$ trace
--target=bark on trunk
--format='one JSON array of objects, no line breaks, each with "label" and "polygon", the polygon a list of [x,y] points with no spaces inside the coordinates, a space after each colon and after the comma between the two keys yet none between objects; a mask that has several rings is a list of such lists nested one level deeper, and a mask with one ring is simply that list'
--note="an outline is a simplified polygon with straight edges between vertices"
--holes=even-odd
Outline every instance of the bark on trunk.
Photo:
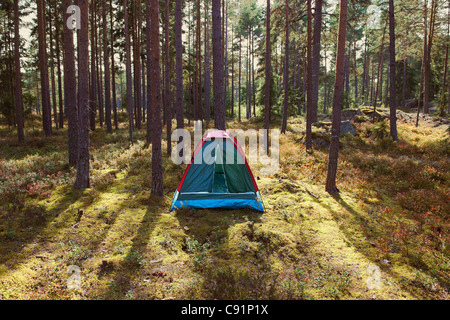
[{"label": "bark on trunk", "polygon": [[110,78],[109,57],[109,51],[108,47],[109,39],[108,41],[107,19],[106,20],[108,8],[106,0],[102,0],[102,14],[103,36],[103,47],[104,55],[103,53],[104,63],[104,75],[105,105],[105,121],[108,133],[112,133],[111,104]]},{"label": "bark on trunk", "polygon": [[[128,13],[127,4],[127,0],[123,0],[124,14],[125,37],[126,65],[126,81],[127,103],[128,116],[129,128],[129,137],[132,144],[133,142],[133,133],[134,129],[133,118],[133,98],[132,87],[131,64],[131,52],[130,45],[129,28]],[[149,131],[147,128],[147,142],[150,142],[149,136]]]},{"label": "bark on trunk", "polygon": [[[311,151],[312,147],[312,127],[313,119],[312,90],[312,75],[311,39],[312,32],[311,19],[311,0],[307,0],[307,102],[306,100],[307,108],[306,131],[306,149]],[[345,51],[345,45],[343,49]]]},{"label": "bark on trunk", "polygon": [[321,40],[322,11],[322,0],[315,0],[314,23],[313,45],[312,62],[312,121],[317,122],[318,103],[319,89],[320,62]]},{"label": "bark on trunk", "polygon": [[396,141],[398,140],[397,127],[396,120],[397,122],[396,111],[396,97],[395,74],[395,29],[394,8],[394,4],[393,0],[389,0],[389,14],[390,36],[390,95],[390,99],[389,103],[390,109],[390,134],[393,140]]},{"label": "bark on trunk", "polygon": [[19,21],[19,6],[18,4],[19,0],[14,0],[14,46],[15,68],[15,99],[16,119],[18,138],[19,143],[24,143],[24,132],[23,111],[22,88],[21,72],[20,67],[20,44]]},{"label": "bark on trunk", "polygon": [[175,31],[176,53],[176,85],[177,89],[176,96],[176,104],[177,108],[176,110],[177,128],[179,129],[184,128],[184,112],[183,89],[183,64],[182,53],[183,49],[182,44],[182,0],[176,0],[175,17]]},{"label": "bark on trunk", "polygon": [[336,186],[336,178],[338,161],[339,141],[341,117],[341,110],[342,100],[344,68],[345,52],[345,45],[347,30],[346,31],[347,19],[347,14],[348,0],[341,0],[340,3],[339,26],[337,45],[336,70],[335,75],[335,80],[333,101],[332,124],[331,141],[330,145],[327,175],[326,182],[326,192],[333,193],[339,192],[339,190]]},{"label": "bark on trunk", "polygon": [[79,51],[78,63],[79,77],[78,81],[79,95],[79,104],[78,135],[78,150],[77,171],[75,185],[76,188],[89,188],[89,110],[89,42],[89,6],[88,1],[79,1],[78,4],[80,8],[81,18],[81,24],[79,42]]},{"label": "bark on trunk", "polygon": [[[68,28],[66,24],[63,24],[64,44],[64,61],[63,59],[64,67],[64,97],[65,105],[68,121],[68,147],[69,163],[72,167],[76,165],[78,157],[78,110],[77,103],[76,80],[75,55],[73,40],[73,30]],[[64,17],[64,21],[66,21],[71,17],[71,13],[67,13],[67,8],[72,4],[72,0],[64,0],[63,7]]]},{"label": "bark on trunk", "polygon": [[271,13],[270,6],[270,0],[267,0],[266,9],[266,43],[265,66],[265,96],[264,119],[264,123],[265,135],[264,140],[266,153],[269,149],[269,137],[270,115],[270,104],[271,82],[271,53],[270,24],[270,17]]},{"label": "bark on trunk", "polygon": [[49,77],[48,72],[46,35],[45,24],[45,6],[44,4],[45,0],[37,0],[38,31],[39,55],[39,64],[41,80],[41,93],[42,105],[43,127],[46,136],[52,135],[51,105],[50,102],[49,81]]},{"label": "bark on trunk", "polygon": [[148,70],[147,71],[150,75],[152,85],[151,88],[151,99],[149,102],[150,108],[149,108],[152,113],[152,194],[163,196],[163,186],[162,163],[161,140],[162,133],[161,118],[161,78],[160,55],[159,14],[159,0],[147,0],[147,15],[150,21],[148,31],[150,35],[150,52],[147,52],[150,58],[150,62],[147,66]]},{"label": "bark on trunk", "polygon": [[225,117],[224,94],[224,76],[223,78],[224,68],[221,31],[221,23],[220,0],[212,0],[212,22],[213,60],[213,80],[214,104],[215,128],[219,130],[225,130]]}]

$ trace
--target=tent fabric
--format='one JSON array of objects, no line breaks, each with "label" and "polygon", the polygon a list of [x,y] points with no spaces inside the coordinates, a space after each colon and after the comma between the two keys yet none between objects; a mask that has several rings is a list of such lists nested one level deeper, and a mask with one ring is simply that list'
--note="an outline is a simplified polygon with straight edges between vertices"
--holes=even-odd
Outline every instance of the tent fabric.
[{"label": "tent fabric", "polygon": [[193,156],[174,195],[170,211],[180,208],[251,208],[260,211],[264,211],[262,200],[259,193],[258,188],[243,151],[234,137],[226,131],[220,130],[216,130],[211,132],[204,136],[201,142],[196,148]]}]

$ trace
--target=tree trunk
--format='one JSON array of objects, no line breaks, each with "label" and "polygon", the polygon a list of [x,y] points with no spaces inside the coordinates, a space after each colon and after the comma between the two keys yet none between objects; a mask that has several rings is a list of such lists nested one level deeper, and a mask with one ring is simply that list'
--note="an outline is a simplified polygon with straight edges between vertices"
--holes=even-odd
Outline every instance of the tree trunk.
[{"label": "tree trunk", "polygon": [[[325,114],[327,110],[327,90],[328,84],[327,86],[327,81],[325,80],[324,83],[324,97],[323,114]],[[325,79],[328,77],[327,76],[327,57],[325,52],[324,67],[325,65]]]},{"label": "tree trunk", "polygon": [[102,74],[102,68],[101,63],[102,59],[101,54],[102,56],[102,50],[98,48],[100,48],[100,41],[101,39],[99,35],[98,26],[101,22],[95,22],[94,27],[96,31],[95,32],[96,42],[95,55],[96,59],[97,87],[98,104],[99,116],[99,124],[102,128],[103,127],[104,119],[104,104],[103,95]]},{"label": "tree trunk", "polygon": [[357,104],[358,102],[358,86],[357,69],[357,54],[356,45],[356,41],[354,41],[354,78],[354,95],[355,99],[354,103]]},{"label": "tree trunk", "polygon": [[49,22],[49,33],[50,55],[50,69],[51,73],[50,77],[51,85],[51,93],[53,112],[53,116],[56,130],[57,128],[58,130],[58,115],[57,110],[56,89],[55,69],[54,62],[54,43],[52,25],[52,17],[51,19],[52,13],[50,9],[49,8],[49,12],[48,12],[50,17]]},{"label": "tree trunk", "polygon": [[336,185],[336,180],[338,160],[339,142],[341,115],[342,95],[344,79],[343,80],[344,71],[345,49],[345,44],[347,32],[346,28],[347,24],[347,16],[348,0],[340,0],[339,26],[337,44],[336,70],[335,75],[335,80],[333,101],[332,122],[331,142],[330,144],[326,183],[326,191],[329,193],[335,193],[339,191]]},{"label": "tree trunk", "polygon": [[[380,50],[379,65],[378,63],[377,78],[377,82],[375,91],[375,95],[373,101],[373,113],[372,122],[375,122],[376,109],[377,105],[378,91],[381,85],[381,91],[382,89],[382,78],[383,68],[382,68],[384,60],[384,44],[385,32],[387,24],[387,20],[386,22],[383,30],[382,41]],[[372,82],[373,84],[374,80],[372,77]]]},{"label": "tree trunk", "polygon": [[320,62],[321,40],[322,11],[322,0],[315,0],[314,23],[313,45],[312,62],[312,106],[312,122],[317,122],[318,103],[319,89]]},{"label": "tree trunk", "polygon": [[171,101],[170,78],[170,71],[169,48],[169,0],[165,0],[165,38],[164,42],[165,46],[165,105],[164,107],[166,111],[166,119],[167,149],[167,155],[170,156],[171,152],[171,134],[172,114]]},{"label": "tree trunk", "polygon": [[[435,28],[435,20],[437,9],[437,4],[438,4],[436,0],[432,0],[431,5],[428,42],[426,48],[427,53],[426,56],[424,72],[424,113],[429,113],[430,86],[431,68],[431,53],[434,34]],[[426,1],[425,4],[426,6]]]},{"label": "tree trunk", "polygon": [[43,126],[44,131],[46,136],[52,135],[51,105],[50,104],[49,79],[48,73],[47,54],[46,34],[45,25],[45,6],[44,4],[45,0],[37,0],[38,31],[39,55],[39,64],[41,80],[41,92],[42,104]]},{"label": "tree trunk", "polygon": [[224,42],[224,105],[225,113],[226,115],[227,103],[227,99],[228,77],[228,5],[227,0],[222,0],[225,6],[224,13],[223,11],[224,27],[224,32],[223,30],[224,36],[223,40]]},{"label": "tree trunk", "polygon": [[108,10],[106,0],[102,0],[102,9],[103,41],[103,47],[104,55],[103,53],[104,63],[104,74],[105,81],[104,79],[105,101],[105,121],[108,133],[112,133],[111,104],[111,93],[110,86],[111,84],[109,64],[108,34],[107,25],[107,21],[106,19]]},{"label": "tree trunk", "polygon": [[[306,105],[307,103],[306,136],[306,149],[311,151],[312,147],[312,124],[314,120],[313,118],[314,114],[313,115],[312,94],[312,68],[311,45],[312,28],[311,23],[311,0],[307,0],[307,100]],[[343,49],[345,51],[345,45]]]},{"label": "tree trunk", "polygon": [[283,114],[281,130],[281,133],[285,133],[287,125],[288,108],[289,92],[289,9],[288,0],[285,0],[285,21],[286,19],[285,28],[285,41],[284,64],[284,93]]},{"label": "tree trunk", "polygon": [[182,53],[183,49],[182,40],[182,0],[176,0],[175,17],[175,31],[176,53],[176,85],[177,89],[176,94],[176,104],[177,108],[176,112],[177,124],[177,128],[180,129],[184,128],[184,117],[183,84],[183,62]]},{"label": "tree trunk", "polygon": [[213,81],[214,103],[215,128],[219,130],[225,130],[226,126],[225,122],[224,89],[224,75],[223,77],[224,69],[222,44],[221,33],[221,23],[220,0],[212,0],[212,22],[213,60]]},{"label": "tree trunk", "polygon": [[141,129],[142,117],[141,94],[141,78],[140,71],[141,73],[140,62],[140,20],[141,12],[140,8],[141,4],[140,0],[134,0],[133,5],[133,24],[134,28],[133,37],[133,52],[134,56],[133,60],[134,74],[134,97],[136,114],[135,121],[135,125],[137,129]]},{"label": "tree trunk", "polygon": [[345,72],[345,98],[346,96],[345,103],[345,108],[349,108],[350,89],[349,72],[350,74],[349,61],[350,50],[348,48],[348,52],[345,58],[345,68],[344,66]]},{"label": "tree trunk", "polygon": [[396,68],[395,61],[395,29],[394,6],[394,0],[389,0],[389,17],[390,39],[390,74],[390,99],[389,103],[390,109],[390,134],[393,140],[396,141],[398,140],[397,127],[396,120],[397,122],[396,111],[396,93],[395,78],[396,74],[395,69]]},{"label": "tree trunk", "polygon": [[241,122],[241,85],[242,59],[242,37],[240,33],[239,36],[239,70],[238,89],[238,121]]},{"label": "tree trunk", "polygon": [[405,107],[406,105],[406,86],[407,68],[407,56],[405,56],[403,63],[403,71],[402,88],[402,106]]},{"label": "tree trunk", "polygon": [[[64,67],[63,69],[64,73],[64,97],[65,105],[68,121],[68,151],[69,163],[72,167],[76,165],[78,157],[78,110],[77,103],[76,80],[75,55],[73,39],[73,32],[64,22],[63,26],[64,42],[64,61],[63,59]],[[66,13],[68,7],[73,4],[71,0],[64,0],[63,7],[64,21],[66,21],[71,17],[71,13]]]},{"label": "tree trunk", "polygon": [[159,0],[147,0],[147,6],[146,10],[148,26],[147,32],[148,32],[150,40],[150,51],[146,52],[150,58],[147,67],[147,72],[149,73],[152,84],[149,105],[149,111],[152,112],[152,194],[163,196],[163,184],[162,163],[161,140],[162,131],[161,122],[161,78],[160,55],[159,16]]},{"label": "tree trunk", "polygon": [[79,97],[79,103],[78,136],[78,149],[77,172],[76,176],[75,187],[80,189],[89,188],[89,110],[89,42],[89,5],[88,1],[83,1],[79,0],[78,4],[80,8],[81,19],[81,23],[79,31],[79,44],[78,71],[79,77],[78,81]]},{"label": "tree trunk", "polygon": [[[423,79],[426,77],[427,61],[428,57],[427,56],[428,51],[427,48],[427,41],[428,37],[427,30],[428,23],[427,22],[427,0],[425,0],[424,3],[424,9],[423,13],[424,17],[424,29],[423,52],[423,56],[421,70],[421,78],[419,88],[419,94],[417,114],[416,121],[416,127],[418,126],[419,120],[419,116],[420,112],[422,91],[427,85],[425,84],[426,80]],[[425,106],[425,93],[424,95],[424,113],[428,113],[428,106]]]},{"label": "tree trunk", "polygon": [[14,46],[15,80],[15,100],[16,118],[18,138],[19,143],[24,143],[24,131],[23,112],[22,89],[22,85],[20,65],[20,44],[19,21],[19,0],[14,0]]},{"label": "tree trunk", "polygon": [[96,29],[95,6],[95,1],[92,1],[91,4],[91,75],[90,73],[91,78],[90,85],[91,85],[90,92],[90,128],[93,132],[96,126],[95,122],[96,118],[97,106],[97,81],[96,77],[97,73],[96,60]]},{"label": "tree trunk", "polygon": [[112,8],[113,3],[112,0],[110,0],[109,6],[110,12],[110,30],[111,52],[111,62],[112,94],[112,100],[113,114],[115,130],[118,130],[118,123],[117,106],[116,85],[115,63],[114,52],[114,39],[113,32],[114,28],[113,19],[113,6]]},{"label": "tree trunk", "polygon": [[204,72],[205,80],[205,113],[205,119],[208,127],[208,125],[211,119],[211,89],[210,66],[210,52],[209,29],[209,18],[208,20],[209,13],[208,0],[206,0],[205,3],[205,44],[204,42],[205,50],[204,48],[205,54],[205,67],[204,65],[205,73]]},{"label": "tree trunk", "polygon": [[251,67],[252,75],[252,93],[253,111],[253,116],[256,117],[256,99],[255,80],[254,61],[254,55],[255,51],[254,46],[254,38],[253,33],[252,31],[251,38],[252,56],[252,64],[251,62],[252,69]]},{"label": "tree trunk", "polygon": [[265,95],[264,118],[264,122],[265,136],[264,140],[266,153],[269,149],[269,137],[270,115],[270,109],[271,77],[271,46],[270,31],[271,27],[270,24],[270,17],[271,13],[270,6],[270,0],[267,0],[266,9],[266,42],[265,65]]},{"label": "tree trunk", "polygon": [[[62,81],[61,63],[60,36],[60,28],[59,19],[60,18],[56,18],[55,26],[56,48],[57,65],[58,83],[58,87],[59,109],[59,128],[63,128],[64,124],[63,100]],[[54,11],[56,16],[58,17],[61,15],[60,14],[57,9],[57,3],[55,0],[54,5]]]},{"label": "tree trunk", "polygon": [[[131,54],[130,43],[128,13],[127,4],[127,0],[123,0],[124,14],[125,39],[125,50],[126,54],[125,58],[126,62],[126,81],[127,103],[128,116],[129,128],[129,137],[132,144],[133,142],[133,133],[134,129],[133,118],[133,99],[132,86],[131,63]],[[147,128],[147,142],[150,142],[149,136],[149,131]]]},{"label": "tree trunk", "polygon": [[196,56],[195,62],[194,83],[194,119],[197,120],[199,119],[199,115],[202,98],[201,100],[201,41],[200,36],[201,38],[200,17],[200,1],[197,1],[196,16],[196,34],[195,38],[196,38],[195,48]]}]

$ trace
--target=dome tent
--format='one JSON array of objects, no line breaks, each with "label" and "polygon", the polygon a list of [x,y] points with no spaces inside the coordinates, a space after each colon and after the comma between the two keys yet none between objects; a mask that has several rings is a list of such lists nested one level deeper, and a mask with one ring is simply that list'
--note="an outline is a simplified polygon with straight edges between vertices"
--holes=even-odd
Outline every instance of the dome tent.
[{"label": "dome tent", "polygon": [[208,208],[224,208],[228,209],[245,208],[249,208],[264,212],[263,205],[259,190],[242,149],[238,143],[236,138],[229,133],[223,130],[216,130],[206,134],[196,148],[190,163],[186,169],[179,185],[174,194],[170,211],[181,208],[189,208],[193,209]]}]

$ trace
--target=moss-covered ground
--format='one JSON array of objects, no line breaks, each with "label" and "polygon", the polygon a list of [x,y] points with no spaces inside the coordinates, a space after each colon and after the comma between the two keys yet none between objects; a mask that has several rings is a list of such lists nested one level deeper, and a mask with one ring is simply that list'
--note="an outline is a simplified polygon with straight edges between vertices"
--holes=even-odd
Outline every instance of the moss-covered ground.
[{"label": "moss-covered ground", "polygon": [[[109,136],[103,127],[91,133],[91,188],[84,190],[73,189],[75,170],[68,165],[67,129],[57,129],[52,137],[45,138],[36,120],[27,120],[26,144],[18,145],[13,129],[0,125],[0,298],[5,299],[448,299],[450,286],[450,162],[448,125],[433,126],[432,120],[423,123],[417,128],[409,122],[398,121],[399,142],[390,140],[386,123],[355,122],[357,136],[342,136],[337,183],[341,193],[334,197],[324,191],[328,153],[326,145],[316,145],[313,152],[307,153],[303,145],[304,125],[302,118],[290,118],[286,135],[280,135],[280,170],[274,175],[262,176],[259,165],[252,168],[266,208],[263,214],[250,210],[181,210],[169,212],[172,197],[186,166],[175,165],[165,154],[163,160],[165,197],[151,195],[151,148],[145,144],[145,130],[135,132],[135,144],[129,145],[126,126]],[[74,274],[68,266],[79,266],[81,282],[79,290],[67,288],[67,279]],[[229,127],[258,129],[263,125],[256,121],[230,122]],[[320,135],[321,128],[313,128]]]}]

